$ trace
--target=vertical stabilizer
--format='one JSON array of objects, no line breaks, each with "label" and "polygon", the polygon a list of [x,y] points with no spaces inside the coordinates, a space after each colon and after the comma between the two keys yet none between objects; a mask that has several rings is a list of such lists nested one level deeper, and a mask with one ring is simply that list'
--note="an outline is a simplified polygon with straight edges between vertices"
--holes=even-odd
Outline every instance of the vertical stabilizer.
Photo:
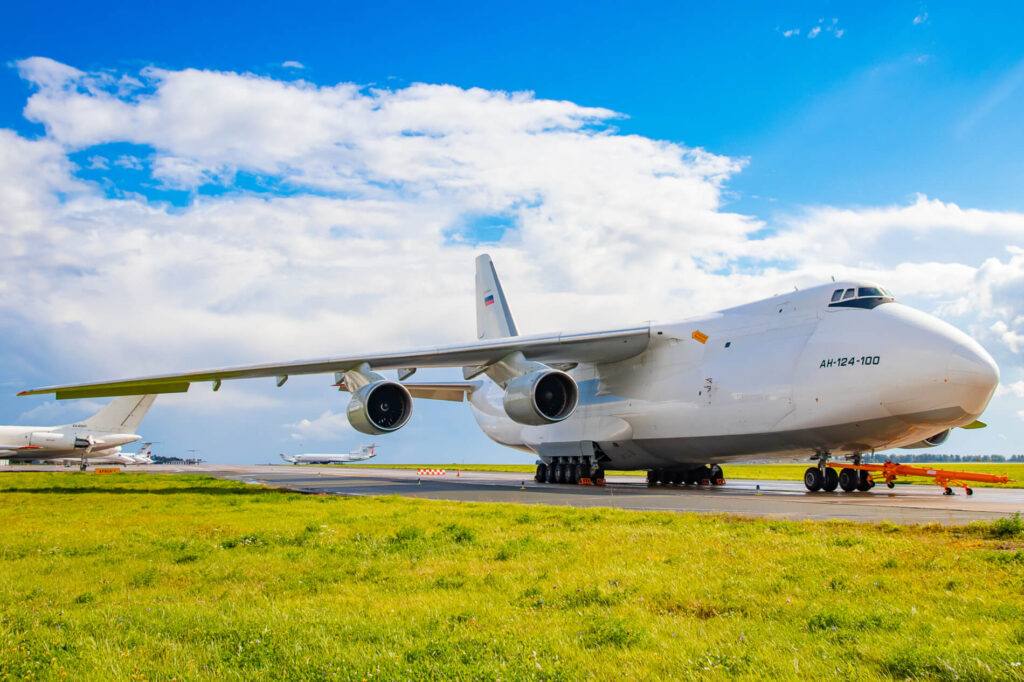
[{"label": "vertical stabilizer", "polygon": [[476,258],[476,296],[477,330],[478,339],[494,339],[518,336],[518,332],[510,311],[496,271],[489,255],[484,253]]},{"label": "vertical stabilizer", "polygon": [[136,432],[146,414],[156,398],[155,394],[148,395],[116,397],[96,414],[79,423],[88,429],[98,431],[132,434]]}]

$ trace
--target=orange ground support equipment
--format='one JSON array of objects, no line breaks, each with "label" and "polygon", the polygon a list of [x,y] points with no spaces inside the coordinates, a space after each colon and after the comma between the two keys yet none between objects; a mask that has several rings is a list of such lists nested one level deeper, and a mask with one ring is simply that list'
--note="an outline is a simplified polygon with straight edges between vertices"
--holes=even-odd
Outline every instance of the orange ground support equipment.
[{"label": "orange ground support equipment", "polygon": [[935,483],[944,488],[944,494],[953,494],[952,486],[963,487],[967,495],[973,495],[973,490],[969,487],[968,482],[1004,483],[1014,482],[1005,475],[988,474],[984,473],[956,471],[899,464],[895,462],[886,462],[882,464],[863,464],[857,465],[850,463],[828,462],[829,466],[840,470],[846,468],[871,472],[871,478],[878,482],[882,478],[888,487],[893,489],[897,476],[917,476],[933,478]]}]

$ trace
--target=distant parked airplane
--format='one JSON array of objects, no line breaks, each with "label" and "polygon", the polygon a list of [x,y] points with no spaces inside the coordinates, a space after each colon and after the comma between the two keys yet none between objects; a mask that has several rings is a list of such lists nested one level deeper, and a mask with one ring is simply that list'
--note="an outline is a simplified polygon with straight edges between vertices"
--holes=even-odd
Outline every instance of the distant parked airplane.
[{"label": "distant parked airplane", "polygon": [[[89,463],[94,464],[137,465],[148,464],[152,464],[151,451],[150,447],[153,442],[145,442],[140,444],[138,451],[134,453],[119,452],[115,454],[107,455],[100,457],[89,457]],[[80,458],[62,458],[60,461],[66,464],[71,463],[78,462]]]},{"label": "distant parked airplane", "polygon": [[300,454],[290,457],[283,454],[280,455],[284,461],[294,464],[339,464],[366,460],[375,456],[375,445],[364,446],[347,454]]},{"label": "distant parked airplane", "polygon": [[140,436],[135,433],[156,397],[155,394],[117,397],[94,415],[76,423],[58,426],[0,426],[0,458],[19,460],[47,460],[68,458],[79,462],[81,470],[86,468],[87,460],[118,456],[122,446],[140,440]]}]

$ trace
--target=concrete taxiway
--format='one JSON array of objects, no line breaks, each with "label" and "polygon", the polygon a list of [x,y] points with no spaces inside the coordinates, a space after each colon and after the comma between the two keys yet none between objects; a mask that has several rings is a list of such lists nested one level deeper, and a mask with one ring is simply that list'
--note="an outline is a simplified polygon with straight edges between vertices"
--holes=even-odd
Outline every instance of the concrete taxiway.
[{"label": "concrete taxiway", "polygon": [[[955,496],[945,496],[935,485],[899,485],[892,490],[880,485],[865,493],[809,493],[799,481],[729,480],[725,486],[648,488],[639,476],[612,476],[604,487],[536,483],[525,474],[448,470],[445,476],[418,475],[416,470],[276,465],[243,466],[206,464],[202,465],[160,465],[121,468],[125,471],[151,473],[199,473],[248,483],[309,493],[348,496],[398,495],[424,499],[593,507],[704,513],[728,513],[799,520],[803,519],[957,525],[978,521],[990,521],[1024,511],[1024,489],[996,488],[975,488],[974,496],[966,496],[960,489]],[[19,470],[55,470],[53,466],[0,468],[12,472]]]},{"label": "concrete taxiway", "polygon": [[523,474],[448,470],[446,476],[419,476],[415,470],[300,466],[209,466],[181,468],[250,483],[289,489],[307,493],[355,496],[397,495],[424,499],[554,505],[710,513],[729,513],[790,519],[841,520],[911,524],[934,523],[956,525],[979,520],[989,521],[1024,511],[1024,489],[976,488],[974,495],[942,496],[940,487],[928,485],[898,485],[893,491],[881,485],[866,493],[809,493],[801,482],[733,480],[721,487],[647,487],[639,477],[622,476],[610,477],[605,487],[547,484],[539,484]]}]

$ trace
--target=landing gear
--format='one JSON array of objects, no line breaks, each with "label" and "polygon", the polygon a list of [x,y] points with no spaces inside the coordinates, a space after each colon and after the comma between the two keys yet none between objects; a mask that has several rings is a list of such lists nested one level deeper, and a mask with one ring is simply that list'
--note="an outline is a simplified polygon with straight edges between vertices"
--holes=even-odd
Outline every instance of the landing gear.
[{"label": "landing gear", "polygon": [[537,465],[535,476],[535,481],[539,483],[543,483],[547,481],[547,474],[548,466],[542,462]]},{"label": "landing gear", "polygon": [[648,487],[653,487],[659,485],[659,478],[657,470],[649,470],[646,475],[647,483]]},{"label": "landing gear", "polygon": [[874,487],[874,482],[867,471],[859,471],[859,480],[857,486],[857,490],[865,492]]},{"label": "landing gear", "polygon": [[810,467],[805,471],[804,478],[805,487],[811,492],[816,492],[822,489],[825,481],[825,478],[819,467]]},{"label": "landing gear", "polygon": [[826,467],[824,473],[823,490],[830,492],[834,492],[839,484],[839,474],[831,467]]},{"label": "landing gear", "polygon": [[841,489],[845,492],[852,492],[856,490],[859,480],[858,471],[850,468],[843,468],[838,476],[838,482]]}]

